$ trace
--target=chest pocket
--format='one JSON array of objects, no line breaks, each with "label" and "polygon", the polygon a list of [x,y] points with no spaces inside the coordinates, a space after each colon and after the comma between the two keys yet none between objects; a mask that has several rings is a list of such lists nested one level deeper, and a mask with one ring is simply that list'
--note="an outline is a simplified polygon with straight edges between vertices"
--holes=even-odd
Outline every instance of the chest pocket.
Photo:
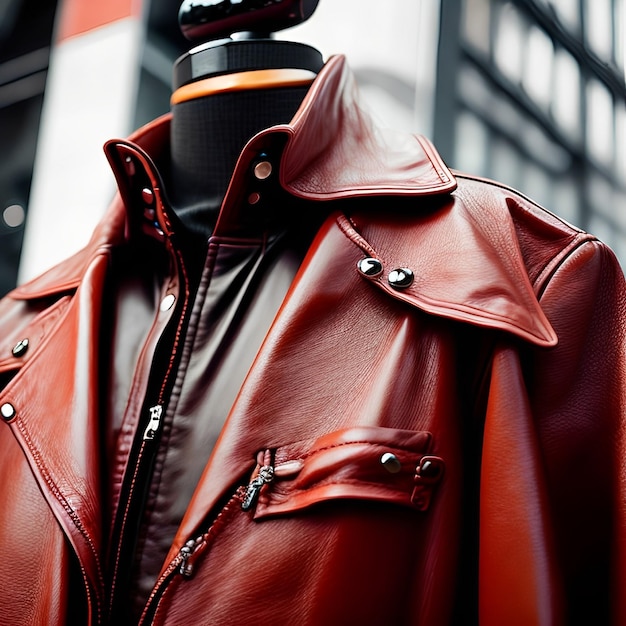
[{"label": "chest pocket", "polygon": [[304,441],[260,452],[257,458],[257,467],[244,494],[242,507],[253,511],[255,520],[305,509],[326,501],[341,499],[355,499],[390,503],[425,512],[429,507],[434,490],[444,475],[444,463],[442,459],[429,453],[432,437],[429,433],[378,427],[360,427],[337,431],[317,439]]}]

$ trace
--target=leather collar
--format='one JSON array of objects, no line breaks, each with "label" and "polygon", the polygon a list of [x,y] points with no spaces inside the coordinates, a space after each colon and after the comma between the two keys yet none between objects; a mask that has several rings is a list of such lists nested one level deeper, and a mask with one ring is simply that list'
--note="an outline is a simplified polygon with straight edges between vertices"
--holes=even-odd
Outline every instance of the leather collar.
[{"label": "leather collar", "polygon": [[[379,197],[381,201],[394,203],[389,197],[418,198],[426,196],[449,196],[456,189],[457,181],[430,143],[424,138],[378,129],[359,106],[353,78],[343,56],[332,57],[321,71],[291,123],[270,128],[253,137],[242,152],[225,199],[216,230],[237,222],[237,211],[249,177],[250,166],[264,149],[278,136],[283,146],[280,159],[280,182],[286,191],[298,197],[320,202],[344,198]],[[535,296],[525,269],[513,227],[509,224],[497,229],[497,237],[492,237],[494,230],[486,224],[480,235],[464,238],[463,260],[454,255],[434,263],[420,263],[432,284],[440,280],[442,284],[457,275],[472,283],[461,289],[438,291],[438,304],[418,298],[412,303],[429,312],[458,320],[508,331],[540,345],[555,345],[556,337]],[[35,298],[73,290],[79,285],[89,263],[99,251],[122,242],[128,237],[126,212],[133,207],[117,196],[85,249],[38,278],[16,289],[10,296],[19,299]],[[145,175],[157,194],[160,190],[157,171],[150,155],[157,157],[167,147],[170,116],[166,115],[145,126],[127,140],[114,140],[105,147],[121,156],[126,153],[137,154]],[[458,237],[458,228],[437,227],[437,245],[442,249],[454,249],[455,241],[441,239]],[[468,277],[464,259],[480,259],[482,270]],[[121,158],[112,162],[118,181],[127,176]],[[506,275],[506,289],[502,292],[494,291],[494,276],[501,276]],[[396,248],[409,260],[412,244],[406,240]],[[458,220],[452,211],[442,211],[442,220]],[[422,239],[429,240],[427,219],[422,226]],[[167,232],[167,216],[160,215],[161,227]],[[398,256],[390,249],[380,253],[389,258]],[[505,310],[505,323],[493,314]],[[478,301],[474,297],[477,293],[488,295]],[[419,204],[410,204],[419,212]]]}]

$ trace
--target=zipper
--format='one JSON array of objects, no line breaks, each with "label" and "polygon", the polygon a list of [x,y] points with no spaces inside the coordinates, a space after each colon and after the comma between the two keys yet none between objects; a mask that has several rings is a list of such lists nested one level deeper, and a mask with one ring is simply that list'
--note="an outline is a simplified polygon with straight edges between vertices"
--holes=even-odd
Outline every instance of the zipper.
[{"label": "zipper", "polygon": [[163,411],[163,406],[160,404],[158,404],[149,408],[150,418],[147,426],[144,431],[143,440],[146,441],[153,440],[155,437],[160,427],[161,423],[161,419]]},{"label": "zipper", "polygon": [[239,486],[217,516],[207,531],[203,534],[187,541],[179,550],[155,585],[143,613],[140,624],[151,624],[161,600],[171,584],[178,578],[185,580],[192,578],[195,572],[197,561],[213,543],[232,518],[240,511],[249,512],[255,507],[264,486],[273,483],[275,474],[271,459],[272,454],[270,450],[259,452],[257,459],[258,471],[248,484]]},{"label": "zipper", "polygon": [[242,510],[247,511],[251,510],[256,505],[262,489],[264,485],[269,484],[274,481],[274,468],[270,465],[263,465],[259,470],[258,475],[252,479],[245,489],[245,493],[241,505]]},{"label": "zipper", "polygon": [[260,450],[256,456],[257,466],[258,470],[245,489],[241,507],[245,511],[249,511],[255,507],[261,492],[264,486],[274,481],[275,473],[273,463],[273,454],[271,450]]},{"label": "zipper", "polygon": [[190,558],[201,543],[202,537],[196,539],[187,541],[185,545],[181,549],[178,556],[179,563],[181,564],[177,565],[179,574],[184,577],[189,578],[193,575],[193,564],[188,562]]},{"label": "zipper", "polygon": [[187,541],[181,548],[170,566],[174,573],[178,572],[183,578],[191,578],[194,572],[194,562],[209,540],[214,538],[216,534],[215,530],[218,523],[220,528],[224,526],[224,522],[231,519],[238,506],[244,511],[250,511],[257,503],[262,487],[274,481],[274,468],[270,464],[260,467],[257,475],[246,485],[238,488],[206,534]]},{"label": "zipper", "polygon": [[[141,523],[145,501],[150,485],[154,463],[159,447],[160,436],[165,418],[165,404],[176,373],[182,338],[189,313],[189,282],[181,252],[174,249],[181,277],[180,295],[184,295],[178,314],[173,317],[171,321],[176,320],[175,325],[170,328],[172,342],[164,369],[158,383],[147,392],[146,397],[156,392],[157,402],[147,408],[147,414],[144,418],[145,427],[140,426],[130,452],[127,468],[132,471],[124,476],[117,512],[113,521],[111,539],[112,546],[109,585],[109,619],[116,621],[122,617],[117,614],[125,610],[123,604],[118,596],[123,585],[120,579],[124,577],[129,578],[133,565],[137,536]],[[158,347],[155,356],[160,351]]]},{"label": "zipper", "polygon": [[177,579],[187,580],[193,577],[196,567],[196,562],[212,544],[235,515],[241,511],[241,506],[248,488],[247,486],[239,486],[205,533],[187,541],[170,562],[155,585],[140,620],[140,625],[152,623],[161,601],[171,584]]},{"label": "zipper", "polygon": [[124,481],[127,486],[120,496],[120,503],[124,503],[124,507],[119,509],[115,521],[114,528],[116,547],[111,574],[109,590],[109,604],[110,616],[114,615],[120,572],[125,571],[132,565],[132,559],[128,553],[133,549],[127,545],[135,540],[134,534],[129,534],[129,525],[136,524],[135,514],[140,516],[149,482],[149,477],[154,457],[158,448],[155,440],[160,429],[163,416],[163,406],[158,404],[148,408],[149,416],[148,423],[144,430],[136,454],[132,455],[132,460],[128,466],[133,468],[132,475],[126,476]]}]

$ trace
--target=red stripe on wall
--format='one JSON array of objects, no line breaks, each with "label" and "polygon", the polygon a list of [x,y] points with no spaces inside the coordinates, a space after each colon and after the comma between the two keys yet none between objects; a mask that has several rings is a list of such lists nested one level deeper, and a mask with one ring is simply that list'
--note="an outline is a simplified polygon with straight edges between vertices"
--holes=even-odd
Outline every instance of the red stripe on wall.
[{"label": "red stripe on wall", "polygon": [[60,14],[56,39],[59,42],[71,37],[130,16],[139,14],[142,0],[62,0],[59,5]]}]

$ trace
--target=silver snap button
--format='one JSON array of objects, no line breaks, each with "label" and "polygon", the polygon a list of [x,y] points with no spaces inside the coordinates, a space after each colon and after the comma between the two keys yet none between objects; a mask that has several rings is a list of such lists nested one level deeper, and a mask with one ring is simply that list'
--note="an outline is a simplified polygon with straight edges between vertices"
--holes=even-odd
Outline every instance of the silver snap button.
[{"label": "silver snap button", "polygon": [[406,268],[399,268],[390,272],[388,277],[388,281],[391,286],[396,289],[402,289],[406,288],[411,285],[414,279],[414,274],[410,269]]},{"label": "silver snap button", "polygon": [[176,299],[175,295],[171,294],[167,294],[162,300],[160,304],[160,310],[163,312],[168,311],[174,304]]},{"label": "silver snap button", "polygon": [[273,168],[271,163],[268,161],[259,161],[254,167],[254,176],[259,180],[264,180],[268,178],[272,173]]},{"label": "silver snap button", "polygon": [[16,413],[15,409],[12,404],[8,403],[4,403],[0,408],[0,414],[5,420],[9,420],[13,418]]},{"label": "silver snap button", "polygon": [[13,356],[20,357],[24,355],[28,349],[29,345],[29,340],[26,338],[21,340],[13,347],[12,352]]},{"label": "silver snap button", "polygon": [[443,465],[441,460],[437,457],[429,457],[427,456],[422,458],[416,472],[419,477],[426,479],[435,480],[439,478],[443,471]]},{"label": "silver snap button", "polygon": [[383,270],[382,262],[377,259],[368,257],[358,261],[357,266],[358,270],[364,275],[369,277],[373,277],[377,276],[381,274]]},{"label": "silver snap button", "polygon": [[384,468],[390,473],[395,474],[401,471],[401,463],[397,456],[392,453],[388,452],[381,455],[380,461]]}]

